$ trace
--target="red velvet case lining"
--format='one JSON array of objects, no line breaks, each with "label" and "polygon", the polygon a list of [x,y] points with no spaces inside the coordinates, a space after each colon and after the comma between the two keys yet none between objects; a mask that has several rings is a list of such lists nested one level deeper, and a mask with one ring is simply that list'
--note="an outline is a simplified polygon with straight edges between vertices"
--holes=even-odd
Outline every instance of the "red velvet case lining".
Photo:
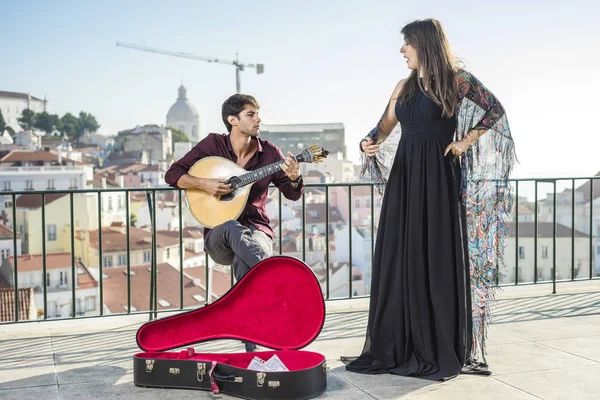
[{"label": "red velvet case lining", "polygon": [[[300,260],[285,256],[275,256],[262,261],[253,268],[228,292],[220,299],[214,303],[193,311],[184,313],[147,323],[138,329],[137,338],[138,346],[145,351],[154,352],[172,349],[210,340],[221,339],[237,339],[252,342],[268,348],[289,350],[302,348],[311,343],[321,331],[325,316],[325,306],[320,286],[312,270]],[[215,355],[221,357],[231,357],[231,354]],[[168,353],[155,353],[161,355]]]},{"label": "red velvet case lining", "polygon": [[138,358],[149,359],[184,360],[203,361],[209,363],[213,361],[224,364],[246,369],[253,358],[257,356],[266,361],[275,354],[279,357],[285,366],[291,371],[297,371],[312,368],[322,363],[326,359],[322,354],[306,351],[287,351],[270,351],[246,353],[233,353],[229,354],[219,353],[197,353],[190,356],[187,351],[177,352],[153,352],[139,353],[134,356]]}]

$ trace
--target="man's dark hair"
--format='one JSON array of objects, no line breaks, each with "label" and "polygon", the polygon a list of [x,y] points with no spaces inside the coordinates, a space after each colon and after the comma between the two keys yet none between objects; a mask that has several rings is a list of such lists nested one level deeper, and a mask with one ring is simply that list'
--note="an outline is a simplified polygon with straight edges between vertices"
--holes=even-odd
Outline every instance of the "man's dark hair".
[{"label": "man's dark hair", "polygon": [[257,101],[254,97],[250,95],[240,94],[234,94],[225,101],[222,106],[222,118],[228,132],[231,132],[232,126],[227,119],[229,115],[238,117],[239,113],[243,111],[245,105],[251,105],[259,109],[260,107]]}]

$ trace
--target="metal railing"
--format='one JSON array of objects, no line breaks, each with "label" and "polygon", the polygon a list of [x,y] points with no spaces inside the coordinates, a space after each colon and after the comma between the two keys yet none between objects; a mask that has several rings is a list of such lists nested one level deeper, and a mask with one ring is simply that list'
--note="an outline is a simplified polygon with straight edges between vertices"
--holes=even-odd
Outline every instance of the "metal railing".
[{"label": "metal railing", "polygon": [[[184,259],[185,250],[183,236],[183,191],[165,187],[157,188],[124,188],[36,191],[32,190],[0,192],[0,198],[10,197],[12,201],[13,251],[13,260],[14,320],[0,323],[26,322],[19,313],[19,284],[17,206],[17,197],[23,195],[41,197],[41,221],[43,316],[41,320],[84,318],[113,315],[147,314],[154,319],[160,312],[190,309],[184,306]],[[512,180],[515,198],[514,216],[515,250],[514,282],[508,284],[518,285],[541,283],[538,279],[538,185],[551,184],[553,188],[552,209],[552,291],[556,293],[556,282],[580,280],[575,276],[576,196],[576,181],[589,181],[589,188],[585,189],[589,204],[585,203],[579,205],[589,207],[589,273],[585,279],[594,279],[594,234],[593,230],[594,184],[600,177],[586,177],[582,178],[522,179]],[[325,298],[329,300],[366,297],[369,293],[354,295],[353,254],[353,233],[356,227],[353,221],[353,190],[363,187],[367,188],[370,207],[367,226],[370,231],[370,247],[371,263],[374,251],[376,232],[376,201],[378,197],[371,183],[332,183],[328,184],[307,184],[306,189],[324,189],[325,207],[324,225],[325,246],[323,258],[325,270],[319,272],[325,276],[320,279]],[[71,270],[71,311],[69,318],[49,318],[47,310],[48,304],[47,269],[46,195],[65,194],[69,196],[69,206]],[[125,216],[127,296],[127,308],[125,312],[107,315],[104,310],[104,273],[102,227],[102,194],[111,192],[125,193]],[[95,195],[98,212],[98,280],[99,310],[97,315],[81,316],[81,310],[76,309],[76,271],[77,259],[75,244],[74,195]],[[157,270],[157,224],[156,220],[157,194],[178,191],[177,202],[179,228],[179,304],[178,308],[158,309]],[[151,235],[150,279],[148,310],[132,311],[131,284],[131,259],[130,238],[131,198],[133,193],[144,193],[150,211]],[[347,283],[347,296],[331,296],[331,279],[336,263],[331,262],[330,235],[335,232],[330,225],[330,192],[335,189],[337,194],[341,193],[347,193],[347,216],[345,222],[348,226]],[[534,269],[533,282],[521,282],[519,275],[520,252],[519,247],[519,192],[528,181],[534,184]],[[571,279],[557,279],[556,272],[557,246],[557,182],[571,181]],[[283,254],[284,237],[282,215],[284,201],[281,192],[278,192],[278,217],[279,221],[274,240],[279,254]],[[302,231],[302,246],[300,258],[306,261],[307,251],[306,192],[301,200],[301,226],[295,228]],[[210,285],[212,271],[208,254],[204,254],[205,284],[205,303],[211,302],[213,292]],[[339,208],[343,204],[338,196],[336,204]],[[230,271],[230,283],[235,282]],[[502,285],[507,283],[496,282]]]}]

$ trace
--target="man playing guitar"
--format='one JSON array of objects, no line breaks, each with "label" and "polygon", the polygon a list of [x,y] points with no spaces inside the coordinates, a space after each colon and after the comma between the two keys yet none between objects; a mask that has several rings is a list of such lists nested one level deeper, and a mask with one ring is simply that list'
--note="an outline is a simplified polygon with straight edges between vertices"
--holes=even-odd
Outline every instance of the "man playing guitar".
[{"label": "man playing guitar", "polygon": [[[202,140],[181,159],[172,164],[165,176],[166,183],[173,187],[184,189],[199,189],[217,197],[227,194],[232,190],[226,179],[200,178],[187,174],[191,167],[199,160],[205,157],[216,156],[231,160],[246,170],[251,171],[285,159],[279,147],[268,141],[259,138],[259,128],[261,120],[259,116],[259,104],[252,95],[234,94],[222,104],[222,117],[229,134],[218,134],[212,133]],[[247,271],[260,261],[272,255],[273,247],[273,231],[269,224],[270,220],[266,213],[266,202],[269,184],[273,183],[289,200],[299,200],[304,192],[304,185],[298,165],[290,152],[281,165],[281,171],[257,181],[251,188],[247,204],[238,220],[231,220],[204,231],[204,242],[205,250],[212,259],[219,264],[232,266],[235,278],[239,281]],[[246,343],[246,349],[251,352],[254,348],[254,344]]]}]

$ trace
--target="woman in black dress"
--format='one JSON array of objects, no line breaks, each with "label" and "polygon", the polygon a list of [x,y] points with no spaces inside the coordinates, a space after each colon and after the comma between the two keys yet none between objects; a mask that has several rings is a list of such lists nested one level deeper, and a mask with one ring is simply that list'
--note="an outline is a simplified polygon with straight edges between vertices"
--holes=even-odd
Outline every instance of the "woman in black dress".
[{"label": "woman in black dress", "polygon": [[[374,255],[369,316],[365,345],[361,356],[353,360],[344,359],[348,370],[365,374],[388,373],[438,380],[448,379],[464,372],[488,373],[485,358],[485,331],[492,291],[502,260],[503,241],[511,205],[510,187],[507,180],[514,161],[514,147],[502,106],[472,74],[458,68],[442,26],[437,20],[428,19],[413,22],[401,29],[405,39],[401,51],[411,72],[409,77],[399,82],[378,125],[361,143],[365,165],[380,188],[385,187]],[[402,129],[401,138],[388,179],[377,158],[379,147],[399,121]],[[482,363],[474,359],[478,352],[483,358]]]}]

